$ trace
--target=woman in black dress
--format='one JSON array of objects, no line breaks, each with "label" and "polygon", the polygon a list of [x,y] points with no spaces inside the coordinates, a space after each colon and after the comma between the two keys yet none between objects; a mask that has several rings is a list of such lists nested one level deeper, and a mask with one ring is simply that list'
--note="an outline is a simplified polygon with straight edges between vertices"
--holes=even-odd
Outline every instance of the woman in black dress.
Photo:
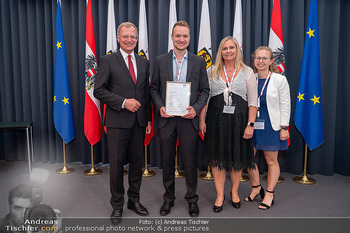
[{"label": "woman in black dress", "polygon": [[213,70],[209,72],[210,94],[210,99],[208,104],[202,110],[199,117],[200,123],[200,131],[205,135],[203,152],[204,156],[204,163],[212,168],[217,197],[213,208],[214,212],[221,212],[225,198],[224,193],[224,187],[226,176],[226,171],[229,171],[232,188],[230,193],[231,197],[231,203],[234,208],[240,208],[241,203],[238,193],[242,169],[251,168],[255,168],[253,143],[252,139],[257,109],[257,85],[254,74],[252,69],[244,64],[242,54],[237,40],[231,37],[225,37],[221,42],[219,46],[215,64]]}]

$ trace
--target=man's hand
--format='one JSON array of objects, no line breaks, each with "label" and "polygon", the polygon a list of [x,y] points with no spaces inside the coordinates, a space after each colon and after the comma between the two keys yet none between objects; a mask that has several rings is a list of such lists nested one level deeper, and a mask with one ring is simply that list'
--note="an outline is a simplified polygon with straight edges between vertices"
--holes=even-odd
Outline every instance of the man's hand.
[{"label": "man's hand", "polygon": [[136,112],[139,108],[141,106],[140,102],[136,100],[133,98],[131,99],[126,99],[124,105],[124,107],[128,110],[132,112]]},{"label": "man's hand", "polygon": [[199,129],[202,135],[205,136],[206,132],[206,124],[204,120],[199,120]]},{"label": "man's hand", "polygon": [[192,119],[197,115],[195,111],[192,106],[190,106],[185,109],[188,110],[188,114],[187,112],[186,114],[182,116],[182,118],[191,119]]},{"label": "man's hand", "polygon": [[163,105],[160,109],[160,114],[162,118],[169,118],[173,117],[173,115],[169,115],[167,114],[164,106]]},{"label": "man's hand", "polygon": [[146,128],[146,133],[147,135],[151,133],[152,127],[151,128],[151,123],[149,122]]}]

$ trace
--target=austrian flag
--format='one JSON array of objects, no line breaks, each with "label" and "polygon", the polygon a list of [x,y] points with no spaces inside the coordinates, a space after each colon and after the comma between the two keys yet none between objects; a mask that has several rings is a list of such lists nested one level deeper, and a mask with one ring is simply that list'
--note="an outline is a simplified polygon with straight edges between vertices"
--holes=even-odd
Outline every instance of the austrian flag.
[{"label": "austrian flag", "polygon": [[94,97],[93,93],[95,81],[95,77],[97,69],[96,52],[95,43],[92,14],[91,1],[87,0],[86,17],[86,47],[85,70],[85,98],[84,121],[84,132],[86,137],[91,145],[95,145],[102,137],[102,125],[100,107],[100,102]]},{"label": "austrian flag", "polygon": [[274,0],[272,14],[271,20],[271,24],[269,38],[269,46],[272,50],[274,55],[274,60],[277,66],[277,67],[282,75],[285,75],[285,67],[284,60],[285,62],[284,51],[283,39],[282,22],[281,13],[280,0]]}]

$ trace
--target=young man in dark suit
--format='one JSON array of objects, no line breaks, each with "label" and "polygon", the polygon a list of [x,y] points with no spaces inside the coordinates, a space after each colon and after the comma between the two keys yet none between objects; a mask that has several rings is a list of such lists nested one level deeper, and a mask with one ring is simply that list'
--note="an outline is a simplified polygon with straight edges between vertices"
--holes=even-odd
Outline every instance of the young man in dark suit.
[{"label": "young man in dark suit", "polygon": [[106,105],[105,120],[104,124],[107,128],[107,138],[109,154],[111,203],[113,210],[111,217],[112,221],[118,222],[122,216],[124,200],[123,171],[123,165],[129,163],[129,187],[127,192],[128,198],[127,208],[142,216],[148,216],[148,211],[140,202],[140,196],[139,192],[142,178],[142,165],[144,149],[143,145],[145,133],[149,134],[151,130],[151,110],[149,92],[149,62],[134,52],[138,39],[137,29],[135,25],[129,22],[125,22],[119,25],[117,32],[117,39],[120,45],[120,49],[115,53],[102,57],[99,66],[95,83],[94,96]]},{"label": "young man in dark suit", "polygon": [[[173,27],[171,37],[173,41],[174,49],[168,53],[157,57],[151,79],[150,95],[154,105],[158,113],[158,130],[160,142],[160,150],[162,155],[163,167],[163,184],[165,188],[165,192],[163,196],[164,202],[160,210],[160,214],[164,216],[170,213],[170,209],[174,206],[175,194],[175,167],[174,160],[176,152],[176,140],[179,139],[179,152],[185,171],[185,176],[187,191],[185,198],[189,204],[189,212],[190,216],[195,217],[199,215],[199,209],[197,204],[198,196],[196,193],[198,180],[196,162],[199,124],[198,115],[208,99],[209,91],[209,87],[205,60],[187,50],[190,40],[190,29],[186,21],[179,21]],[[191,82],[190,99],[190,103],[186,114],[179,116],[168,115],[165,108],[166,89],[167,81],[184,82]]]}]

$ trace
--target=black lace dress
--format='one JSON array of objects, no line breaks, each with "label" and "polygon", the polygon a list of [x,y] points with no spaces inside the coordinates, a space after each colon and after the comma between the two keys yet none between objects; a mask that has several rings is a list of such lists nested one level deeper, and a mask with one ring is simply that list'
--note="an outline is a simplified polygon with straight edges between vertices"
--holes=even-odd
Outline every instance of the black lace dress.
[{"label": "black lace dress", "polygon": [[[211,97],[208,104],[205,122],[206,122],[206,131],[203,150],[204,160],[204,165],[212,167],[212,166],[217,167],[220,169],[232,170],[237,170],[249,168],[255,168],[253,140],[251,139],[243,139],[244,131],[247,125],[248,119],[248,102],[239,95],[232,93],[232,102],[235,106],[234,114],[223,113],[223,109],[225,104],[223,92],[221,94]],[[252,88],[256,88],[252,82]],[[237,84],[239,85],[239,80],[237,80]],[[256,86],[256,81],[254,79],[255,84]],[[223,85],[220,82],[219,85]]]},{"label": "black lace dress", "polygon": [[253,139],[243,139],[243,135],[248,121],[248,109],[247,102],[239,96],[234,94],[232,96],[232,101],[235,105],[235,113],[231,114],[223,113],[223,108],[225,104],[223,94],[215,96],[210,99],[208,106],[206,120],[206,132],[203,150],[205,165],[216,166],[220,169],[232,170],[231,169],[237,170],[249,168],[254,168],[254,158]]}]

